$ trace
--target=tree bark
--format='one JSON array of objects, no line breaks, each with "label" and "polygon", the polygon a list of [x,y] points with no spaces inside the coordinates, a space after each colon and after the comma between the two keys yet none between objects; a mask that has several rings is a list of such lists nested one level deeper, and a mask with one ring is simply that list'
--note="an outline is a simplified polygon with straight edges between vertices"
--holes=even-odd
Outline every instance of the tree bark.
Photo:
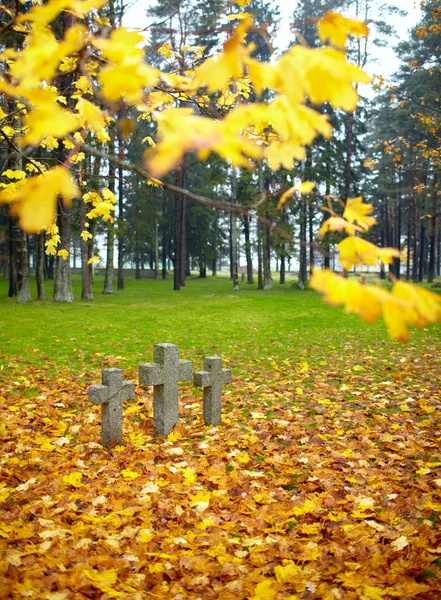
[{"label": "tree bark", "polygon": [[[231,234],[232,244],[231,261],[232,275],[233,291],[239,291],[238,259],[238,237],[237,218],[236,214],[231,214]],[[235,166],[232,167],[231,182],[231,200],[233,204],[237,204],[237,171]]]},{"label": "tree bark", "polygon": [[[120,291],[124,290],[124,173],[123,168],[120,164],[118,167],[118,241],[118,261],[117,284],[117,289]],[[118,147],[120,160],[124,158],[123,141],[122,133],[118,132]]]},{"label": "tree bark", "polygon": [[43,232],[37,235],[37,249],[36,272],[36,276],[37,290],[38,300],[46,300],[46,296],[44,282],[44,268],[45,246],[45,233]]},{"label": "tree bark", "polygon": [[[73,303],[74,299],[72,290],[69,257],[64,260],[61,256],[57,256],[55,262],[54,302],[62,302]],[[59,230],[61,248],[66,249],[69,253],[70,247],[71,212],[71,209],[62,205],[62,201],[58,200],[58,217],[57,222]]]},{"label": "tree bark", "polygon": [[[179,292],[181,285],[181,267],[182,263],[181,252],[182,248],[181,239],[182,217],[182,197],[180,193],[176,192],[175,195],[175,220],[174,243],[174,290]],[[176,173],[176,182],[179,183],[179,170]]]},{"label": "tree bark", "polygon": [[351,173],[352,153],[353,139],[354,113],[350,113],[347,115],[346,130],[346,150],[345,173],[344,203],[345,201],[345,204],[350,195],[351,181],[352,176]]},{"label": "tree bark", "polygon": [[254,282],[253,271],[251,246],[250,227],[250,220],[248,214],[243,217],[244,228],[245,244],[246,261],[247,275],[247,284],[253,284]]},{"label": "tree bark", "polygon": [[[181,256],[180,275],[180,285],[185,286],[186,275],[189,268],[189,262],[187,258],[187,237],[186,233],[187,227],[186,220],[187,222],[187,199],[185,195],[181,195],[181,236],[180,240],[181,246],[180,258]],[[181,187],[185,189],[187,188],[187,164],[186,159],[184,159],[181,170]]]},{"label": "tree bark", "polygon": [[17,256],[18,260],[17,267],[18,277],[17,277],[19,284],[18,283],[17,303],[26,303],[32,301],[30,290],[30,276],[28,258],[27,241],[27,237],[26,233],[20,230],[19,242]]},{"label": "tree bark", "polygon": [[417,283],[418,275],[418,211],[416,194],[414,191],[412,194],[413,220],[413,249],[412,272],[412,280]]},{"label": "tree bark", "polygon": [[19,231],[16,218],[8,217],[8,231],[9,237],[8,241],[9,255],[9,284],[8,297],[16,297],[18,288],[17,273],[17,249],[19,241]]},{"label": "tree bark", "polygon": [[[108,295],[114,295],[114,261],[115,239],[115,228],[114,223],[108,222],[107,225],[107,236],[106,259],[105,277],[103,294]],[[108,175],[108,189],[115,195],[115,172],[116,174],[115,165],[109,160]],[[113,155],[115,150],[114,132],[111,130],[111,139],[109,143],[109,155]]]},{"label": "tree bark", "polygon": [[[81,300],[92,301],[93,297],[91,275],[89,261],[91,257],[90,254],[90,246],[87,240],[80,238],[81,267],[82,281],[82,287]],[[86,213],[88,212],[88,208],[84,201],[81,204],[81,218],[80,223],[81,231],[87,231],[86,225],[87,221]]]},{"label": "tree bark", "polygon": [[299,246],[299,268],[298,283],[297,287],[302,290],[305,289],[307,282],[307,209],[306,204],[302,197],[300,207],[300,223]]},{"label": "tree bark", "polygon": [[262,226],[257,222],[256,226],[257,228],[257,243],[258,265],[258,290],[264,290],[263,269],[263,260],[262,237]]}]

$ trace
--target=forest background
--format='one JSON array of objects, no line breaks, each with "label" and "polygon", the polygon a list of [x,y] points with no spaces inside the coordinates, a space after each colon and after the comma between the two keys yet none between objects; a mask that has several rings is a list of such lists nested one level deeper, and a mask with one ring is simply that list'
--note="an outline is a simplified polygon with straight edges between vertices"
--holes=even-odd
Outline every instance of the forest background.
[{"label": "forest background", "polygon": [[[293,48],[282,67],[271,55],[270,33],[278,21],[276,2],[157,2],[147,55],[149,64],[161,69],[162,75],[140,68],[145,53],[124,29],[120,39],[112,37],[122,15],[119,4],[111,2],[85,21],[95,38],[62,37],[99,3],[53,0],[26,17],[30,4],[2,6],[2,190],[4,235],[1,310],[1,424],[0,493],[1,595],[61,600],[75,598],[244,598],[256,600],[436,598],[441,592],[439,415],[440,411],[439,324],[439,296],[427,290],[439,281],[439,2],[428,3],[408,40],[399,47],[403,61],[394,82],[375,81],[378,96],[357,102],[351,86],[367,79],[340,61],[337,80],[327,68],[314,78],[307,72],[308,99],[334,126],[333,138],[319,116],[312,120],[323,132],[289,165],[289,137],[261,126],[258,147],[273,148],[284,142],[287,153],[269,153],[259,165],[249,142],[257,130],[241,126],[243,151],[250,151],[253,170],[245,170],[233,130],[222,132],[230,146],[200,162],[201,139],[216,144],[220,129],[204,121],[168,118],[162,104],[208,116],[215,124],[259,104],[258,76],[272,80],[264,102],[271,103],[282,88],[297,107],[296,91],[273,73],[299,74],[293,56],[313,60],[307,48],[322,50],[316,27],[326,10],[340,10],[369,22],[375,2],[299,2],[294,15]],[[198,370],[204,356],[218,353],[233,371],[233,384],[224,390],[223,426],[208,429],[202,422],[200,393],[189,385],[180,387],[180,421],[166,441],[153,437],[151,392],[138,385],[135,399],[124,407],[124,445],[104,449],[99,443],[100,414],[87,400],[88,385],[99,382],[102,367],[123,367],[125,379],[137,380],[136,363],[150,361],[153,343],[173,341]],[[369,54],[363,24],[330,16],[322,20],[333,48],[318,56],[339,61],[333,51],[347,42],[348,56],[362,67]],[[216,88],[222,70],[198,71],[204,85],[215,91],[189,97],[186,67],[200,66],[201,54],[223,48],[227,73],[238,70],[226,93]],[[372,322],[383,312],[386,322],[368,325],[334,307],[326,306],[306,284],[315,265],[315,285],[332,301]],[[375,44],[387,42],[397,10],[387,6],[377,22]],[[275,61],[259,69],[244,49],[245,21],[259,59]],[[105,274],[92,273],[98,239],[106,238]],[[137,120],[140,83],[150,90],[142,118]],[[339,277],[320,268],[337,266],[337,250],[349,277]],[[420,327],[405,348],[385,336],[407,341],[409,324]],[[44,82],[53,75],[61,98],[53,99]],[[237,66],[237,53],[253,74],[248,80]],[[246,266],[242,285],[237,258],[241,246]],[[21,27],[45,36],[24,42]],[[63,204],[58,196],[73,197],[81,187],[84,198]],[[175,157],[170,170],[152,159]],[[161,183],[145,174],[146,167],[161,173]],[[55,5],[49,30],[39,28]],[[179,144],[167,134],[181,124]],[[298,274],[289,274],[289,259],[298,261]],[[29,302],[34,284],[34,268],[38,302]],[[251,25],[241,8],[254,14],[256,26]],[[91,61],[84,49],[95,43]],[[161,113],[169,129],[160,129]],[[278,264],[278,282],[270,267]],[[283,168],[269,169],[279,159]]]}]

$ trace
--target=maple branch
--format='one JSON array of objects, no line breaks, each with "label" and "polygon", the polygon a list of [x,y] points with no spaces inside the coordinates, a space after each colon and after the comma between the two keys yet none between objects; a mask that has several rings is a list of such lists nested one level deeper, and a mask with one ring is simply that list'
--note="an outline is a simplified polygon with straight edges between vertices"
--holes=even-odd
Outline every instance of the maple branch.
[{"label": "maple branch", "polygon": [[[255,208],[262,203],[262,196],[256,205],[246,206],[211,199],[192,192],[184,188],[168,183],[159,180],[153,177],[145,170],[135,164],[104,152],[84,142],[79,141],[70,136],[66,136],[66,139],[70,141],[78,147],[97,157],[102,158],[137,174],[143,179],[156,185],[164,189],[181,194],[196,201],[201,204],[233,214],[240,214],[255,217],[257,221],[269,228],[272,232],[276,232],[289,241],[293,240],[292,235],[270,219],[256,214]],[[269,198],[265,193],[265,199]]]}]

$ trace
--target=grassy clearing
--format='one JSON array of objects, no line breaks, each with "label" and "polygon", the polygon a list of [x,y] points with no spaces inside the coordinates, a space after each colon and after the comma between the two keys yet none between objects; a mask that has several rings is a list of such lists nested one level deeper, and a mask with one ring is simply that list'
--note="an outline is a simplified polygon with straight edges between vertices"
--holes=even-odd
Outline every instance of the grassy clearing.
[{"label": "grassy clearing", "polygon": [[[2,325],[0,331],[0,354],[5,369],[10,360],[17,360],[31,366],[67,366],[73,373],[87,371],[119,362],[122,368],[133,370],[140,361],[150,360],[153,343],[170,342],[180,345],[182,356],[192,360],[205,355],[220,354],[241,372],[258,359],[285,360],[303,356],[313,360],[326,359],[327,355],[349,351],[352,357],[368,348],[384,359],[391,349],[395,351],[402,347],[386,339],[384,324],[371,326],[337,308],[329,307],[313,291],[300,291],[288,284],[284,286],[276,285],[272,292],[257,291],[256,287],[243,284],[239,293],[232,293],[230,281],[226,278],[190,279],[180,292],[173,292],[171,281],[137,280],[126,278],[126,289],[111,296],[102,296],[102,279],[97,277],[94,286],[95,301],[89,303],[80,301],[80,280],[74,277],[74,291],[76,302],[72,305],[54,303],[50,300],[18,306],[14,300],[6,297],[6,282],[0,282],[0,310]],[[409,347],[402,350],[406,353],[422,351],[428,341],[440,340],[441,327],[437,326],[421,332],[413,332]],[[53,292],[48,284],[48,297]]]}]

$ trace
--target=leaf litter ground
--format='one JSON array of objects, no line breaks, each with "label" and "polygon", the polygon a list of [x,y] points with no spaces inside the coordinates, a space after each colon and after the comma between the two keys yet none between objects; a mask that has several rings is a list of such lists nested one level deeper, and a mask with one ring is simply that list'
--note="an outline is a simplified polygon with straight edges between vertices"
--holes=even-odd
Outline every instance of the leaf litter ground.
[{"label": "leaf litter ground", "polygon": [[222,428],[203,427],[200,394],[190,386],[182,387],[179,424],[165,442],[152,437],[152,400],[150,391],[138,387],[136,400],[125,403],[125,445],[107,450],[99,445],[100,410],[87,402],[87,382],[65,370],[49,385],[45,372],[18,362],[4,380],[1,426],[3,440],[0,536],[4,550],[0,594],[1,598],[173,598],[328,599],[439,598],[441,594],[441,535],[438,518],[441,512],[440,399],[441,360],[436,347],[416,358],[406,349],[388,357],[387,378],[380,377],[375,353],[358,354],[355,365],[342,351],[317,364],[287,359],[279,364],[273,357],[256,358],[252,364],[240,365],[243,376],[224,391],[225,416]]}]

